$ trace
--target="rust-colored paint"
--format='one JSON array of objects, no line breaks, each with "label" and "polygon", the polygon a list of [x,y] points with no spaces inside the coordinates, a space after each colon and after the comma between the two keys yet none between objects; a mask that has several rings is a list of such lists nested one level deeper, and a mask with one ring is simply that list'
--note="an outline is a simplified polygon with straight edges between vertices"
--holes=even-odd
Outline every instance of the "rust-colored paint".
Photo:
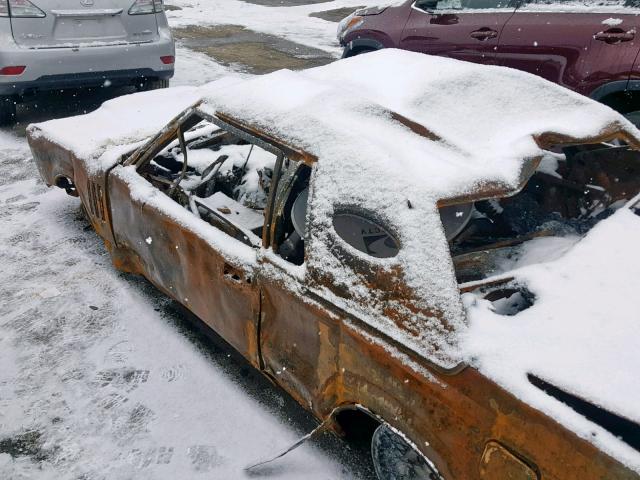
[{"label": "rust-colored paint", "polygon": [[484,480],[493,480],[498,478],[506,480],[539,480],[539,475],[528,465],[497,442],[491,441],[487,445],[483,454],[480,467],[481,478]]},{"label": "rust-colored paint", "polygon": [[116,167],[109,177],[110,202],[113,214],[113,231],[120,257],[126,259],[128,270],[140,272],[160,289],[189,309],[223,337],[255,366],[259,364],[257,347],[259,306],[259,290],[254,280],[254,272],[233,264],[212,249],[209,243],[196,233],[178,224],[161,209],[137,200],[132,200],[127,183],[123,181]]},{"label": "rust-colored paint", "polygon": [[[449,371],[437,368],[431,362],[333,305],[312,287],[316,281],[332,289],[330,277],[313,277],[308,284],[262,256],[252,271],[233,264],[196,233],[176,223],[164,211],[133,199],[126,183],[119,176],[120,167],[89,175],[85,163],[58,145],[40,136],[29,139],[41,174],[49,185],[55,184],[55,175],[63,174],[73,180],[95,229],[104,239],[117,268],[144,275],[161,290],[190,309],[313,414],[324,421],[336,408],[362,405],[405,434],[435,464],[445,480],[509,479],[523,464],[543,480],[639,480],[640,476],[537,410],[526,405],[474,369],[463,365]],[[393,287],[410,301],[413,293],[396,284],[392,273],[363,272],[371,288]],[[308,163],[316,160],[304,153],[282,145],[263,133],[261,137]],[[167,138],[175,128],[175,122],[132,157],[140,159],[146,149]],[[620,129],[603,134],[607,138],[617,135],[630,138],[636,146],[640,142]],[[539,137],[542,145],[554,140],[573,141],[548,135]],[[495,192],[482,189],[476,193],[481,199]],[[400,329],[403,323],[399,313],[388,312],[397,316]],[[103,201],[102,211],[94,202]]]}]

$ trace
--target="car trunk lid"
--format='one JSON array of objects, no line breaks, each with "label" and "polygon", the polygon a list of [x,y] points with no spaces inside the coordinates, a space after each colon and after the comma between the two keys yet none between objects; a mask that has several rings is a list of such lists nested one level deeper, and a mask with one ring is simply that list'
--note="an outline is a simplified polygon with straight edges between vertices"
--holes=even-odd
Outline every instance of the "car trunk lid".
[{"label": "car trunk lid", "polygon": [[[30,48],[44,48],[90,46],[97,46],[111,44],[142,43],[152,41],[158,37],[158,29],[155,14],[130,15],[129,12],[134,0],[105,0],[98,2],[94,0],[34,0],[31,2],[45,14],[40,17],[20,17],[12,14],[11,23],[14,39],[18,45]],[[23,0],[16,0],[21,4]]]}]

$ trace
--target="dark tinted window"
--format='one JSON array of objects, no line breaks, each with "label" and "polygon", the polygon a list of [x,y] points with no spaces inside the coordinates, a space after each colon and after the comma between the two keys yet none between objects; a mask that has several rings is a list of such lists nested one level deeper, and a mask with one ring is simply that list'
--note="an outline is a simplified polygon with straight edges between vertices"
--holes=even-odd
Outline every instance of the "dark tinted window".
[{"label": "dark tinted window", "polygon": [[463,10],[470,9],[474,10],[491,9],[514,8],[512,0],[418,0],[415,5],[419,8],[426,10]]},{"label": "dark tinted window", "polygon": [[586,7],[591,9],[599,7],[606,8],[608,7],[617,8],[623,7],[636,8],[640,6],[640,0],[525,0],[525,5],[532,5],[538,7],[550,6],[551,7],[566,7],[567,10],[572,9],[580,10]]}]

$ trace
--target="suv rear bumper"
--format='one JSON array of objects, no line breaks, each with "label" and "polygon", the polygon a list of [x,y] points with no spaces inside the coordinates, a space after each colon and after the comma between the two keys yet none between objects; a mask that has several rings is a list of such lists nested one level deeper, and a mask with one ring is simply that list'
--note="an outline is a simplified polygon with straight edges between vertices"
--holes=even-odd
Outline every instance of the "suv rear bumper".
[{"label": "suv rear bumper", "polygon": [[153,79],[166,79],[173,76],[174,64],[165,65],[159,57],[175,55],[174,41],[170,36],[151,43],[83,47],[30,49],[22,48],[15,45],[4,45],[0,47],[0,66],[19,65],[26,65],[25,71],[19,76],[0,76],[0,95],[22,95],[27,92],[32,91],[105,85],[105,83],[114,85],[131,83],[134,79],[146,78]]}]

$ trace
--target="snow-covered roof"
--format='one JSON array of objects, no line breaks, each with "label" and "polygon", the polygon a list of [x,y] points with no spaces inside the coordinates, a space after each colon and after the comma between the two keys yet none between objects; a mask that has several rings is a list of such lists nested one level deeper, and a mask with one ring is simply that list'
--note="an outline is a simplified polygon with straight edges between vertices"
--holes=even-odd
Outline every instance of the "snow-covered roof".
[{"label": "snow-covered roof", "polygon": [[[590,140],[621,134],[638,144],[640,132],[622,116],[607,107],[533,75],[506,68],[485,66],[398,50],[388,49],[299,72],[283,70],[209,91],[199,108],[210,115],[224,114],[248,126],[264,132],[285,143],[303,149],[318,159],[310,203],[318,228],[318,242],[312,236],[306,266],[332,272],[333,281],[353,293],[353,302],[336,297],[331,299],[348,310],[357,311],[368,322],[443,367],[452,367],[463,358],[457,346],[457,332],[464,331],[465,319],[448,247],[436,207],[439,200],[457,198],[481,190],[509,192],[519,187],[527,161],[543,156],[542,144],[571,139]],[[384,305],[369,289],[361,289],[362,281],[327,248],[333,239],[320,237],[332,234],[331,222],[334,206],[353,205],[374,212],[395,232],[402,247],[395,259],[365,259],[383,269],[400,268],[410,289],[419,293],[413,306],[434,312],[439,319],[417,319],[406,331],[397,327],[380,306],[380,312],[371,313],[371,305]]]},{"label": "snow-covered roof", "polygon": [[312,69],[296,72],[282,70],[211,91],[203,100],[203,108],[211,113],[223,112],[267,132],[284,141],[303,148],[325,162],[374,164],[386,176],[393,175],[405,187],[414,184],[438,199],[461,195],[481,183],[500,182],[513,187],[518,186],[523,160],[541,155],[543,151],[534,138],[546,134],[582,139],[606,136],[607,132],[620,131],[640,140],[640,132],[610,108],[533,75],[508,68],[480,65],[393,49],[386,49]]}]

